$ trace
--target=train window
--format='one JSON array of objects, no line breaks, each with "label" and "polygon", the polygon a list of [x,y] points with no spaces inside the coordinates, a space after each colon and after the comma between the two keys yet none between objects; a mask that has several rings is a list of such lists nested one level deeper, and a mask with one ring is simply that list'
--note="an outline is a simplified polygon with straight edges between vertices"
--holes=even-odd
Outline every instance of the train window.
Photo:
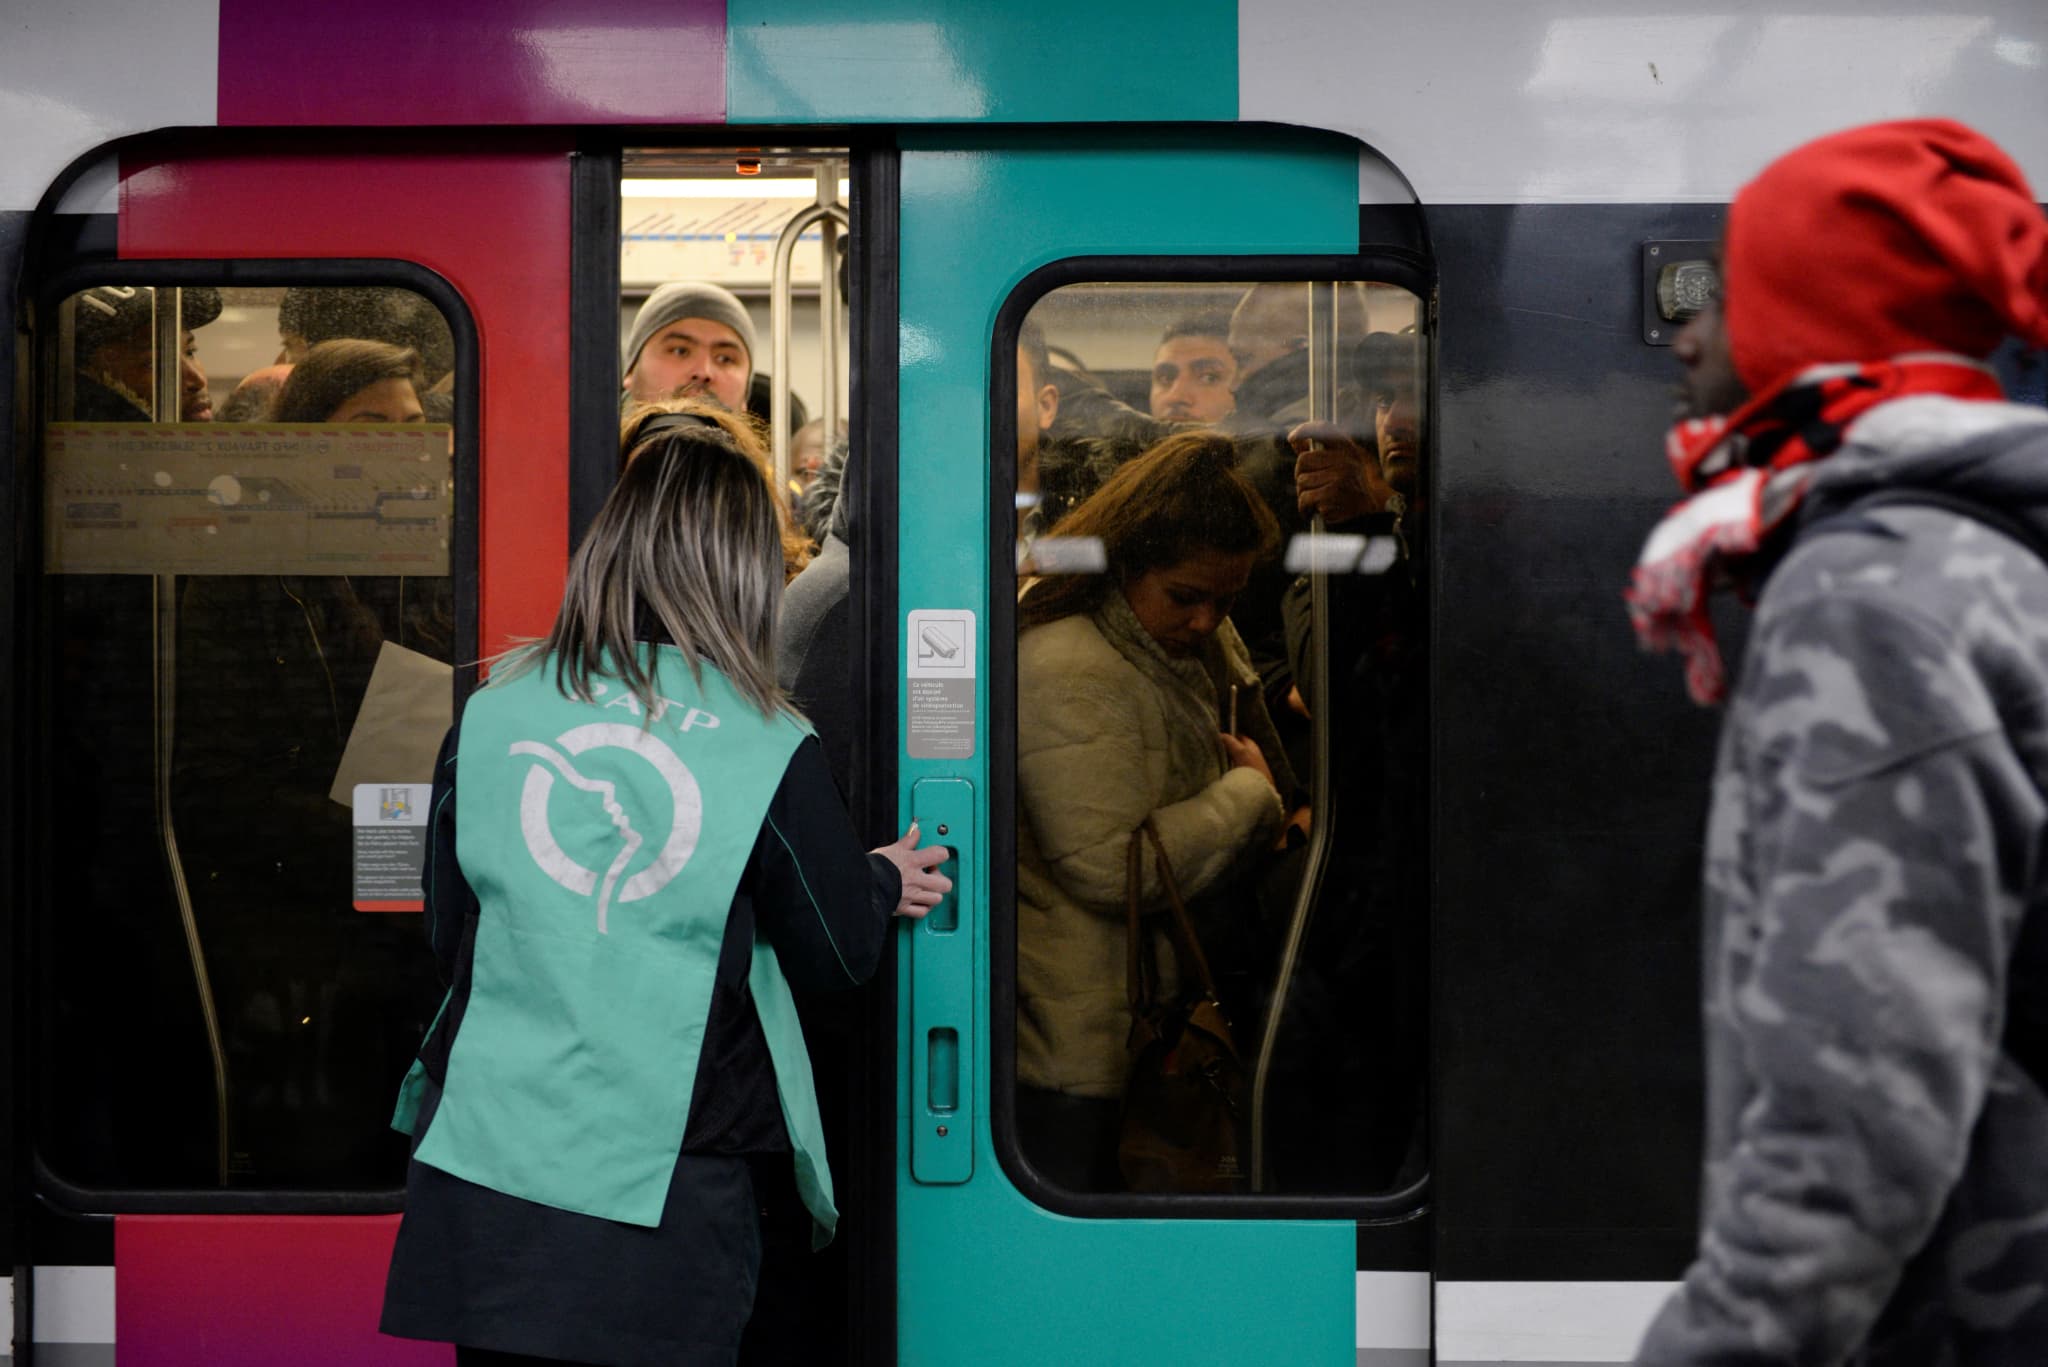
[{"label": "train window", "polygon": [[[1423,1172],[1428,714],[1422,313],[1414,293],[1379,282],[1269,281],[1238,283],[1073,283],[1033,304],[1017,332],[1014,1138],[1019,1156],[1051,1188],[1074,1193],[1380,1195],[1404,1188]],[[1232,1048],[1201,1037],[1215,1017],[1184,1009],[1212,987]]]},{"label": "train window", "polygon": [[453,562],[455,347],[448,319],[422,294],[385,286],[229,287],[105,284],[77,290],[57,304],[45,389],[35,713],[42,739],[28,778],[40,813],[37,1151],[55,1179],[93,1192],[386,1191],[402,1185],[407,1149],[388,1124],[396,1088],[441,996],[400,848],[358,867],[359,785],[370,785],[398,825],[424,797],[454,694],[452,666],[474,653],[458,636]]}]

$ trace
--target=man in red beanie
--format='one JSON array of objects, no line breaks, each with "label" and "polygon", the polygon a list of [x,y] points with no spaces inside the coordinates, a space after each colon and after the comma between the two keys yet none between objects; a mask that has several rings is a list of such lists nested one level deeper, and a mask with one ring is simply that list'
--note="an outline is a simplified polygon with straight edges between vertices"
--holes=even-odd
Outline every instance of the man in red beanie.
[{"label": "man in red beanie", "polygon": [[[1680,650],[1695,699],[1727,702],[1706,850],[1707,1162],[1699,1253],[1640,1347],[1640,1364],[2048,1364],[2048,812],[2048,412],[2008,404],[1984,359],[2008,334],[2048,345],[2048,222],[2016,165],[1985,138],[1951,121],[1919,121],[1865,127],[1818,140],[1777,161],[1736,196],[1724,235],[1722,300],[1680,336],[1687,410],[1666,448],[1688,496],[1651,535],[1626,597],[1646,645]],[[1761,596],[1732,696],[1707,612],[1712,592],[1728,586]]]}]

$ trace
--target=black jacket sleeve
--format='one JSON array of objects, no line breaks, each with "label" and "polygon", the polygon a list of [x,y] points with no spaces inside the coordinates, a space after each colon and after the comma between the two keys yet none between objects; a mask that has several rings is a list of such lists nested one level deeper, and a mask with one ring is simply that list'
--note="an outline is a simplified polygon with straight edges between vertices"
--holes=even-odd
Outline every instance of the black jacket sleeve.
[{"label": "black jacket sleeve", "polygon": [[824,750],[816,738],[808,738],[795,751],[764,819],[752,866],[752,900],[760,932],[774,948],[786,979],[799,990],[850,989],[868,980],[880,959],[891,916],[901,896],[901,878],[888,859],[864,851],[836,787]]},{"label": "black jacket sleeve", "polygon": [[428,848],[423,880],[425,924],[442,983],[451,986],[456,978],[459,951],[465,923],[479,913],[479,904],[457,861],[455,800],[457,728],[449,728],[436,759],[429,809]]},{"label": "black jacket sleeve", "polygon": [[900,879],[892,863],[863,851],[835,787],[824,750],[816,739],[805,739],[792,757],[765,816],[733,902],[722,944],[683,1147],[689,1153],[753,1153],[788,1150],[773,1065],[749,982],[752,950],[758,936],[773,946],[785,979],[800,993],[850,989],[870,977],[885,943],[889,920],[900,895]]}]

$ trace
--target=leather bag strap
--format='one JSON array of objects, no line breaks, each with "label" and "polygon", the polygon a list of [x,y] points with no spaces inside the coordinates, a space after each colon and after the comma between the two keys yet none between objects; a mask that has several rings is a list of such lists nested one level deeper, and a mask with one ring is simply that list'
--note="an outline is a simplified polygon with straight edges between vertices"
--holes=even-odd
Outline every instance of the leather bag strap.
[{"label": "leather bag strap", "polygon": [[[1149,815],[1133,837],[1133,850],[1139,833],[1149,840],[1155,851],[1155,865],[1170,906],[1177,959],[1183,975],[1192,975],[1206,997],[1215,999],[1217,994],[1210,968],[1188,913],[1162,841]],[[1136,926],[1135,911],[1141,878],[1135,876],[1131,881],[1132,926]]]},{"label": "leather bag strap", "polygon": [[1140,907],[1142,886],[1142,844],[1140,831],[1134,830],[1127,841],[1126,874],[1126,943],[1127,997],[1133,1014],[1142,1015],[1151,1008],[1154,995],[1145,967]]}]

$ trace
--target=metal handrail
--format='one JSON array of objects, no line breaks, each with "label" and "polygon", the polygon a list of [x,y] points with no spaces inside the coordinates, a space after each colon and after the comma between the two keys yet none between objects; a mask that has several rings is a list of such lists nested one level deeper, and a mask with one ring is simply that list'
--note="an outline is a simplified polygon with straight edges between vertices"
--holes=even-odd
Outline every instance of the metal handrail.
[{"label": "metal handrail", "polygon": [[[1331,780],[1331,727],[1328,580],[1321,543],[1326,527],[1318,514],[1311,519],[1310,595],[1309,684],[1311,743],[1310,809],[1312,817],[1303,873],[1289,922],[1253,1072],[1251,1143],[1251,1177],[1254,1193],[1266,1190],[1266,1102],[1273,1054],[1307,931],[1326,874],[1334,824],[1334,792]],[[1327,422],[1336,418],[1338,341],[1337,286],[1333,281],[1310,284],[1310,421]]]},{"label": "metal handrail", "polygon": [[[789,418],[791,388],[789,370],[791,315],[791,272],[794,248],[804,232],[812,225],[828,219],[839,229],[850,229],[850,221],[844,207],[823,201],[822,192],[820,201],[796,213],[784,227],[775,247],[771,285],[771,446],[778,488],[786,491],[791,476]],[[827,341],[825,354],[835,366],[834,372],[828,376],[828,394],[836,390],[836,336]],[[833,315],[836,329],[836,296],[828,279],[821,290],[821,296],[834,295]]]},{"label": "metal handrail", "polygon": [[[839,220],[828,217],[820,222],[822,266],[820,293],[821,369],[823,380],[820,416],[823,422],[824,450],[830,452],[837,442],[839,415],[839,341],[842,302],[837,285],[836,266]],[[838,207],[838,185],[842,164],[828,160],[819,166],[817,173],[817,204]]]},{"label": "metal handrail", "polygon": [[[220,1186],[228,1186],[230,1167],[229,1076],[218,1012],[177,837],[171,793],[176,726],[177,659],[177,575],[162,572],[153,578],[153,783],[158,834],[179,913],[201,1007],[214,1073],[217,1132],[217,1172]],[[175,423],[180,420],[182,396],[182,288],[158,285],[154,297],[155,354],[152,422]]]}]

